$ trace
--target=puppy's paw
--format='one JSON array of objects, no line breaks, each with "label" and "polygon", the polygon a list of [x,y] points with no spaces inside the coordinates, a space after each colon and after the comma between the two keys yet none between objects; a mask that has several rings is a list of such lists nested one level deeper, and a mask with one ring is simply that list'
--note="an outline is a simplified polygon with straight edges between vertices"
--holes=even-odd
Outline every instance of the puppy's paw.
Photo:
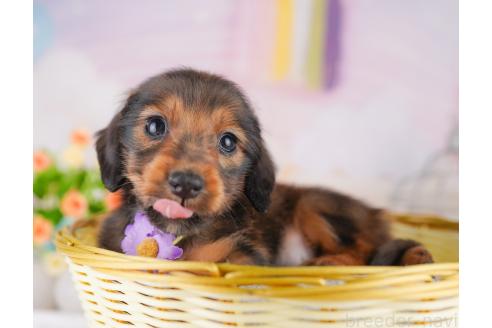
[{"label": "puppy's paw", "polygon": [[415,246],[406,250],[401,260],[401,265],[412,265],[421,264],[432,263],[434,262],[432,256],[428,250],[422,246],[418,245],[420,246]]},{"label": "puppy's paw", "polygon": [[335,255],[327,255],[311,259],[305,263],[305,265],[314,266],[340,266],[359,265],[363,265],[361,260],[349,254],[337,254]]}]

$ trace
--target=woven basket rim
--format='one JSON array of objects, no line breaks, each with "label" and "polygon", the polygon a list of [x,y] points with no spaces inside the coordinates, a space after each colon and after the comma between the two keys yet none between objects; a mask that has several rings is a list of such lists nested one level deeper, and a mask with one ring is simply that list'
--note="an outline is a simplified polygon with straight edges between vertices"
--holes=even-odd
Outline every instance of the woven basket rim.
[{"label": "woven basket rim", "polygon": [[[355,272],[360,268],[365,268],[364,272],[366,271],[380,271],[379,268],[389,269],[390,268],[403,268],[396,266],[292,266],[261,266],[237,264],[196,261],[176,261],[129,255],[93,246],[89,246],[78,240],[68,228],[63,228],[56,233],[55,244],[60,252],[70,257],[78,257],[84,253],[96,259],[103,259],[112,258],[116,261],[123,260],[124,262],[129,261],[133,261],[145,263],[166,263],[166,266],[170,265],[175,266],[178,271],[187,266],[180,265],[183,263],[191,264],[190,269],[195,265],[199,265],[203,264],[203,268],[206,269],[211,266],[229,269],[230,268],[244,268],[245,270],[253,268],[266,271],[288,270],[296,272],[299,270],[321,269],[333,270],[342,272],[351,271]],[[433,263],[424,265],[428,266],[436,266],[444,263]],[[448,264],[459,262],[449,262]],[[347,271],[346,268],[352,268]]]},{"label": "woven basket rim", "polygon": [[[262,272],[299,272],[299,270],[311,271],[316,270],[316,272],[322,271],[343,273],[350,272],[356,273],[361,272],[377,272],[384,268],[384,270],[398,270],[404,267],[390,266],[385,267],[379,266],[323,266],[319,267],[313,266],[298,266],[292,267],[270,266],[257,266],[225,263],[180,261],[173,261],[137,256],[128,255],[93,246],[86,245],[81,241],[75,237],[73,228],[66,227],[58,231],[55,240],[55,245],[60,252],[70,257],[75,257],[80,258],[81,254],[85,254],[87,259],[100,260],[108,260],[112,259],[117,261],[132,262],[136,262],[146,264],[152,264],[166,263],[165,267],[170,269],[174,267],[177,271],[184,268],[192,270],[202,268],[204,271],[215,272],[238,270],[251,271],[251,269]],[[453,221],[434,215],[394,214],[392,213],[390,217],[391,221],[408,225],[455,232],[459,232],[459,222]],[[438,266],[443,263],[434,263],[425,265],[429,266]],[[449,262],[455,264],[458,262]]]},{"label": "woven basket rim", "polygon": [[[385,271],[394,271],[405,270],[405,267],[400,267],[390,266],[386,267],[366,266],[324,266],[320,267],[310,266],[283,267],[277,266],[255,266],[224,263],[180,261],[172,261],[136,256],[132,256],[112,251],[97,247],[86,245],[75,237],[72,229],[66,227],[58,232],[55,239],[55,244],[60,252],[76,260],[77,263],[82,264],[89,265],[97,263],[96,267],[107,262],[112,265],[115,263],[125,263],[126,268],[131,268],[147,270],[153,267],[153,269],[169,271],[178,270],[188,270],[197,273],[202,273],[215,276],[225,273],[242,271],[247,272],[255,271],[258,274],[274,274],[276,273],[280,275],[301,273],[306,274],[311,273],[314,275],[317,273],[337,273],[344,274],[371,273]],[[459,231],[459,223],[450,221],[441,217],[425,215],[396,214],[391,216],[393,221],[413,226],[417,225],[434,229],[454,231]],[[444,263],[433,263],[425,266],[439,268]],[[457,262],[446,264],[456,266]]]},{"label": "woven basket rim", "polygon": [[[307,299],[327,298],[344,300],[401,298],[403,294],[421,298],[448,297],[457,296],[459,269],[459,262],[438,263],[408,266],[303,266],[290,267],[241,265],[225,263],[174,261],[128,255],[84,244],[81,240],[77,239],[72,230],[67,227],[57,233],[55,241],[58,251],[68,256],[73,267],[84,267],[112,280],[132,281],[134,283],[148,285],[171,285],[175,288],[188,289],[209,293],[226,294],[244,294],[268,297]],[[400,223],[423,226],[439,233],[449,233],[441,230],[458,231],[457,225],[443,218],[402,215],[396,215],[393,220]],[[326,284],[338,280],[346,282],[339,286]],[[244,288],[242,287],[265,285],[266,289]],[[431,284],[437,276],[441,280]]]},{"label": "woven basket rim", "polygon": [[459,232],[459,222],[446,219],[437,215],[427,214],[412,214],[396,213],[392,213],[390,217],[392,221],[412,226],[426,227],[434,229],[445,230],[455,232]]}]

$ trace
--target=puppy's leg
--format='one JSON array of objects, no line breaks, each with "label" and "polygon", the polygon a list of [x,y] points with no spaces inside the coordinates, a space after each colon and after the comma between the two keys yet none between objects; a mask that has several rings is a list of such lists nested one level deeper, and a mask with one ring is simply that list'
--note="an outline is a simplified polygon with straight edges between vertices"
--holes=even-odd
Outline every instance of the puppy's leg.
[{"label": "puppy's leg", "polygon": [[235,244],[235,240],[230,237],[224,237],[215,241],[200,243],[202,244],[194,244],[186,247],[182,260],[193,261],[216,262],[221,262],[229,256],[233,250]]},{"label": "puppy's leg", "polygon": [[99,247],[118,252],[122,252],[121,245],[122,240],[125,236],[124,232],[127,225],[131,222],[134,215],[132,212],[122,208],[108,215],[109,216],[102,221],[98,235],[98,243]]},{"label": "puppy's leg", "polygon": [[371,252],[372,252],[373,248],[368,242],[361,238],[358,238],[351,247],[346,247],[342,248],[335,254],[323,254],[310,260],[306,262],[306,265],[314,265],[318,266],[329,265],[366,265]]},{"label": "puppy's leg", "polygon": [[432,256],[428,250],[416,241],[412,240],[394,239],[384,244],[378,248],[370,263],[372,265],[413,265],[418,264],[433,263],[433,259]]},{"label": "puppy's leg", "polygon": [[340,253],[342,254],[328,255],[324,255],[313,259],[305,263],[306,265],[321,266],[350,265],[364,265],[365,261],[361,258],[353,254],[347,253]]},{"label": "puppy's leg", "polygon": [[302,198],[297,205],[294,213],[293,224],[294,229],[300,232],[311,249],[314,255],[336,254],[340,251],[339,242],[339,238],[321,214],[309,202]]},{"label": "puppy's leg", "polygon": [[251,265],[266,265],[269,263],[268,262],[264,256],[259,253],[244,252],[239,250],[232,252],[225,260],[225,262],[232,263],[232,264]]},{"label": "puppy's leg", "polygon": [[305,239],[312,249],[313,258],[307,260],[304,264],[313,265],[366,265],[377,247],[390,238],[387,227],[382,219],[382,213],[364,205],[360,202],[341,195],[318,190],[304,194],[297,204],[294,219],[294,226],[303,233]]},{"label": "puppy's leg", "polygon": [[425,247],[421,246],[414,246],[406,251],[403,256],[401,262],[400,260],[400,265],[410,265],[421,264],[432,263],[434,262],[431,254]]},{"label": "puppy's leg", "polygon": [[266,265],[270,263],[270,255],[264,243],[259,241],[257,237],[258,237],[254,230],[249,230],[251,231],[246,231],[240,234],[236,241],[233,249],[224,261],[235,264],[252,265]]},{"label": "puppy's leg", "polygon": [[247,232],[240,232],[227,237],[224,237],[212,242],[207,242],[200,245],[194,245],[186,249],[185,252],[184,260],[193,261],[220,262],[226,262],[235,264],[256,265],[263,265],[268,264],[268,253],[261,243],[255,242],[255,239],[248,236]]}]

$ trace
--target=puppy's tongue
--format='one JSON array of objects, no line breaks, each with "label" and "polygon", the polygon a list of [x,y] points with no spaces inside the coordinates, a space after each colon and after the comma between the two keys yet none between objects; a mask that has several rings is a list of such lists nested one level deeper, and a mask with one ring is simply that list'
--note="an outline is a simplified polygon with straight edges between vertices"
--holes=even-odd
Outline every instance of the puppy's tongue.
[{"label": "puppy's tongue", "polygon": [[164,216],[171,219],[185,219],[191,217],[194,212],[182,206],[177,202],[167,199],[159,199],[153,204],[153,208]]}]

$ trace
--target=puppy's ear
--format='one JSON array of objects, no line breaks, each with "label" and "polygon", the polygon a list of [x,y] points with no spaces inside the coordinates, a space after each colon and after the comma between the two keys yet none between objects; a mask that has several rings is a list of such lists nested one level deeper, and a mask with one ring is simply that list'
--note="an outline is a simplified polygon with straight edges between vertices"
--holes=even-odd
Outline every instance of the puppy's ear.
[{"label": "puppy's ear", "polygon": [[266,212],[270,204],[270,196],[275,183],[275,170],[274,165],[268,152],[262,142],[260,149],[260,153],[258,158],[249,171],[245,181],[245,193],[255,209],[260,212]]},{"label": "puppy's ear", "polygon": [[118,113],[107,127],[97,133],[96,149],[101,173],[102,180],[107,189],[113,192],[119,189],[124,184],[124,178],[122,174],[121,144],[119,128],[119,124],[121,119],[121,113]]}]

